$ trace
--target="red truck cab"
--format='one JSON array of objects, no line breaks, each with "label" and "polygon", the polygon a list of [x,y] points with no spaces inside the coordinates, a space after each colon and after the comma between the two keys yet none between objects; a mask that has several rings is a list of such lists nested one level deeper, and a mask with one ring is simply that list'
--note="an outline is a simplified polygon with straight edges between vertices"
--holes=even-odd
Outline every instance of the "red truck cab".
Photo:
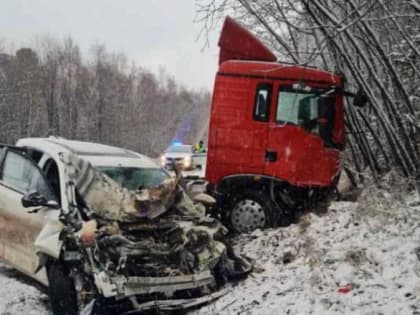
[{"label": "red truck cab", "polygon": [[340,173],[340,156],[345,144],[343,93],[343,78],[339,75],[315,68],[275,62],[277,58],[255,37],[231,19],[227,18],[224,25],[219,43],[220,49],[220,63],[215,81],[210,118],[206,178],[213,193],[218,199],[222,216],[237,233],[273,225],[286,221],[298,211],[314,207],[321,201],[325,201],[334,189]]}]

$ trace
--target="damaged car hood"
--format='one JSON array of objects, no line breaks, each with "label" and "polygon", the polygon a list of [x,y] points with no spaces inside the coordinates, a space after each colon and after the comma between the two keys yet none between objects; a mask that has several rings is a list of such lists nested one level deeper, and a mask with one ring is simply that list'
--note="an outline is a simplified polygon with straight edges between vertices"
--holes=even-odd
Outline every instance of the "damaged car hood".
[{"label": "damaged car hood", "polygon": [[61,153],[61,159],[66,166],[65,171],[69,181],[73,182],[78,192],[90,210],[100,216],[107,219],[123,222],[131,222],[143,218],[153,219],[159,216],[175,206],[180,215],[193,216],[199,217],[205,215],[202,207],[194,205],[190,198],[178,187],[178,178],[170,178],[165,180],[157,187],[135,191],[131,191],[125,188],[103,173],[95,169],[89,162],[70,153]]},{"label": "damaged car hood", "polygon": [[[178,177],[165,180],[157,187],[135,191],[127,190],[112,179],[94,168],[90,163],[71,153],[61,153],[61,160],[66,165],[65,170],[66,182],[76,190],[74,203],[83,203],[83,207],[86,211],[81,227],[76,233],[82,244],[87,255],[97,292],[106,298],[111,298],[117,301],[129,298],[133,312],[147,309],[153,305],[162,309],[184,308],[188,305],[197,306],[220,296],[220,289],[231,279],[245,275],[251,271],[252,265],[245,259],[234,254],[225,242],[227,229],[215,219],[206,217],[204,205],[193,202],[178,184]],[[156,305],[149,301],[160,301]]]}]

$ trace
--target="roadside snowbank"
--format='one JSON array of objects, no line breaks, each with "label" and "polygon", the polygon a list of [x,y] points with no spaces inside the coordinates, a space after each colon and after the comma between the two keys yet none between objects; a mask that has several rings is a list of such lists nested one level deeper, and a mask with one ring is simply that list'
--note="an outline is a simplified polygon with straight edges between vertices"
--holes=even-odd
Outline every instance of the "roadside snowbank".
[{"label": "roadside snowbank", "polygon": [[34,281],[14,270],[6,266],[0,262],[0,315],[35,315],[44,314],[48,315],[51,314],[48,310],[48,297]]},{"label": "roadside snowbank", "polygon": [[[239,283],[224,297],[212,304],[190,313],[195,315],[216,314],[270,314],[274,315],[313,314],[318,315],[339,314],[400,315],[413,314],[420,315],[420,203],[418,197],[408,196],[404,192],[388,187],[382,190],[371,187],[364,190],[357,203],[347,202],[337,202],[332,204],[327,213],[318,215],[308,214],[301,218],[300,223],[286,228],[258,231],[248,235],[242,235],[236,239],[237,249],[256,261],[256,270],[249,278]],[[49,314],[47,296],[32,281],[0,263],[0,315],[41,314]]]},{"label": "roadside snowbank", "polygon": [[237,238],[238,250],[256,260],[256,271],[247,279],[239,284],[228,294],[213,304],[194,312],[194,314],[315,314],[319,315],[336,314],[420,314],[420,212],[420,207],[413,196],[405,200],[398,194],[394,194],[371,188],[364,191],[358,203],[342,202],[333,203],[327,213],[322,215],[308,214],[303,217],[299,224],[282,229],[259,231]]}]

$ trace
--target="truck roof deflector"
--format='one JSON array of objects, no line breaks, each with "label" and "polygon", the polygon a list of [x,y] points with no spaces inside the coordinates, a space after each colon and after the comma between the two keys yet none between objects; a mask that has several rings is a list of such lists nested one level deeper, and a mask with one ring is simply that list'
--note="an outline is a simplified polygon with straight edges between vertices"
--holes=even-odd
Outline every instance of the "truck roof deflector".
[{"label": "truck roof deflector", "polygon": [[219,61],[219,65],[225,61],[230,60],[249,60],[262,61],[275,62],[277,59],[270,49],[264,45],[261,41],[246,29],[234,20],[228,16],[225,20],[218,44],[220,48]]}]

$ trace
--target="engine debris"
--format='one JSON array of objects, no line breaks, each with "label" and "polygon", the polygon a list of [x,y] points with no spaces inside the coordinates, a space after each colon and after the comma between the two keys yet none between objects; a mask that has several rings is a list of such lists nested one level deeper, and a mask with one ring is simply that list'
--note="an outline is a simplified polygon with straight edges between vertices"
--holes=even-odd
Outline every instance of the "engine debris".
[{"label": "engine debris", "polygon": [[197,199],[203,202],[192,201],[178,183],[179,177],[171,178],[164,181],[157,187],[132,191],[125,189],[108,176],[98,171],[88,162],[70,153],[63,153],[61,157],[66,166],[66,177],[69,197],[73,196],[74,202],[78,207],[62,214],[61,219],[64,224],[73,227],[66,230],[64,250],[75,250],[84,254],[83,259],[73,262],[73,271],[79,279],[83,279],[81,286],[92,298],[84,303],[84,310],[89,310],[93,299],[97,300],[100,295],[113,305],[127,300],[131,306],[128,311],[136,312],[154,307],[164,310],[182,309],[203,304],[220,296],[220,290],[231,279],[244,276],[253,269],[250,262],[234,253],[224,242],[228,230],[217,220],[206,216],[203,203],[212,204],[211,197],[204,195]]}]

